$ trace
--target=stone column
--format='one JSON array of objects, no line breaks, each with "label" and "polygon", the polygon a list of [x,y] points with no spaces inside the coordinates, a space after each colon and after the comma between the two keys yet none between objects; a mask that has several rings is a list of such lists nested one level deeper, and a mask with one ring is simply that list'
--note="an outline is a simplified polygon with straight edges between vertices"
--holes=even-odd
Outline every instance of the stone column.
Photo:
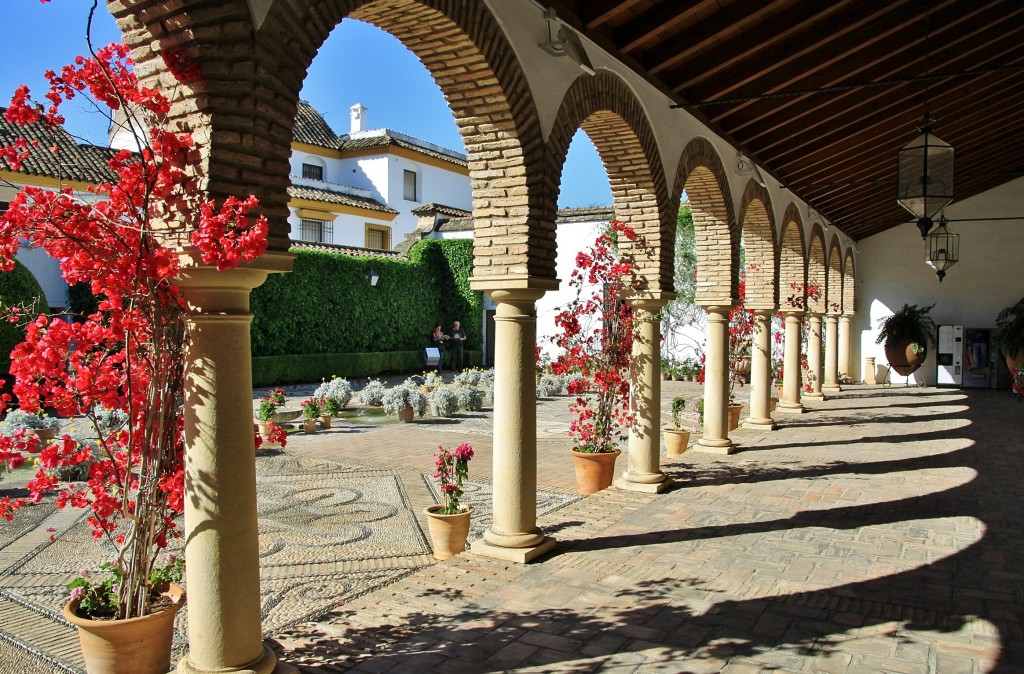
[{"label": "stone column", "polygon": [[809,313],[808,317],[809,325],[807,345],[808,377],[811,390],[809,393],[804,393],[802,397],[812,400],[823,400],[824,396],[821,391],[823,367],[821,350],[822,340],[822,318],[821,314]]},{"label": "stone column", "polygon": [[704,434],[695,444],[695,450],[723,454],[730,454],[736,449],[728,436],[729,369],[728,360],[729,341],[728,330],[728,316],[731,306],[706,306],[705,310],[707,314],[707,345],[705,353],[704,412]]},{"label": "stone column", "polygon": [[537,467],[535,357],[536,327],[535,301],[543,295],[543,289],[514,288],[487,291],[496,304],[495,327],[495,381],[493,425],[493,519],[483,538],[472,544],[472,552],[485,556],[521,563],[526,563],[552,549],[556,540],[545,536],[536,526]]},{"label": "stone column", "polygon": [[845,375],[852,380],[853,376],[852,365],[852,331],[851,316],[846,314],[839,316],[838,331],[838,371],[841,376]]},{"label": "stone column", "polygon": [[799,312],[790,311],[786,313],[785,324],[784,358],[783,371],[783,398],[777,406],[777,411],[787,413],[803,413],[805,409],[800,402],[802,385],[801,378],[800,356],[801,342],[801,316]]},{"label": "stone column", "polygon": [[841,389],[839,384],[838,355],[838,316],[834,314],[825,314],[825,353],[824,378],[822,389],[824,393],[838,393]]},{"label": "stone column", "polygon": [[749,418],[743,424],[744,428],[759,430],[772,430],[777,427],[771,418],[769,409],[772,389],[770,360],[771,356],[771,321],[775,310],[754,310],[753,345],[751,356],[751,382]]},{"label": "stone column", "polygon": [[660,317],[658,312],[668,300],[643,298],[627,300],[632,308],[636,319],[632,352],[630,409],[635,419],[628,438],[627,470],[613,483],[617,488],[650,493],[660,493],[672,484],[660,470],[661,379],[660,372]]},{"label": "stone column", "polygon": [[188,305],[184,419],[185,457],[185,545],[187,586],[189,597],[188,624],[189,654],[178,663],[179,674],[231,673],[260,674],[295,672],[294,668],[278,662],[274,653],[262,642],[254,437],[253,431],[249,291],[263,283],[269,272],[289,271],[293,256],[286,253],[268,253],[252,264],[220,273],[185,254],[184,269],[178,280]]}]

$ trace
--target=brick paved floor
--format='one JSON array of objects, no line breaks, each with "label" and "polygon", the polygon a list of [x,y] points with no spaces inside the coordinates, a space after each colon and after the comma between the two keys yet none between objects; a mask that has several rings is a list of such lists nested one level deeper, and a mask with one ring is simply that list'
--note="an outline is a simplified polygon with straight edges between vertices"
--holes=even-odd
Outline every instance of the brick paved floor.
[{"label": "brick paved floor", "polygon": [[[517,566],[467,554],[423,569],[390,586],[360,598],[318,621],[275,636],[279,653],[306,672],[548,672],[896,672],[945,674],[1024,671],[1021,623],[1024,576],[1016,564],[1024,547],[1021,527],[1022,407],[1003,393],[867,387],[854,387],[797,417],[781,417],[784,426],[775,432],[736,431],[742,452],[726,457],[690,452],[664,466],[679,486],[660,496],[608,490],[545,516],[540,525],[560,540],[556,552],[531,566]],[[541,458],[555,472],[564,468],[541,447]],[[685,384],[667,384],[666,401]]]},{"label": "brick paved floor", "polygon": [[[540,525],[560,542],[555,552],[532,565],[518,566],[466,554],[420,569],[393,584],[353,600],[319,620],[274,635],[273,647],[304,672],[662,672],[939,673],[1024,672],[1021,620],[1024,579],[1017,562],[1024,550],[1021,515],[1024,408],[1004,393],[854,386],[797,417],[776,416],[784,426],[775,432],[735,431],[741,451],[729,457],[690,452],[663,465],[678,486],[659,496],[610,489],[542,517]],[[466,416],[456,423],[426,419],[411,425],[344,426],[327,433],[293,437],[287,451],[390,467],[401,476],[414,509],[430,501],[419,474],[430,470],[435,445],[471,441],[478,452],[471,467],[473,479],[488,478],[491,470],[489,415]],[[570,490],[573,476],[561,431],[567,424],[564,398],[542,401],[538,410],[539,486],[549,490]],[[699,394],[695,384],[665,383],[662,412],[674,394]]]}]

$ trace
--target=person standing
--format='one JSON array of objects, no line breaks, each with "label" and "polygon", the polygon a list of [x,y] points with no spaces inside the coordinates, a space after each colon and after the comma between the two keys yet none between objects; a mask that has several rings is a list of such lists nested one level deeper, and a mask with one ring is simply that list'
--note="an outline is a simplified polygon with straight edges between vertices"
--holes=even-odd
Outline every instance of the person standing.
[{"label": "person standing", "polygon": [[442,324],[438,323],[430,336],[431,346],[437,348],[440,353],[440,357],[437,368],[439,372],[443,372],[444,363],[446,348],[446,343],[450,337],[443,332]]},{"label": "person standing", "polygon": [[453,372],[460,371],[463,369],[463,357],[464,343],[466,340],[466,333],[461,329],[461,325],[459,321],[454,321],[452,330],[448,333],[449,341],[449,346],[451,353],[450,367]]}]

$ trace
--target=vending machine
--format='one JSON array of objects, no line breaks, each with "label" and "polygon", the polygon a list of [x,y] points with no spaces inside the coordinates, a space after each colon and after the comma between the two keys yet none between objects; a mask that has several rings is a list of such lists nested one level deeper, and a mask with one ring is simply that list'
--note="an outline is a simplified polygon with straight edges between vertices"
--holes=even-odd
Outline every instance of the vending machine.
[{"label": "vending machine", "polygon": [[996,384],[995,379],[997,350],[991,342],[992,329],[964,328],[963,369],[963,379],[962,386],[969,388],[994,388]]},{"label": "vending machine", "polygon": [[940,387],[962,387],[963,381],[964,327],[957,325],[939,325],[938,329],[937,350],[937,363],[936,384]]}]

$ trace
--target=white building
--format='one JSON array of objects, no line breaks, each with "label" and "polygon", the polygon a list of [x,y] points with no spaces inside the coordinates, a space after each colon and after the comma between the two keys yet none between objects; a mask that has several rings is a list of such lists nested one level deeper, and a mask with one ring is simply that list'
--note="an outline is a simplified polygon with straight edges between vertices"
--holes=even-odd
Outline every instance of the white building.
[{"label": "white building", "polygon": [[366,130],[367,109],[358,103],[350,109],[351,123],[349,133],[337,136],[318,111],[307,103],[300,102],[295,127],[291,159],[290,220],[292,240],[389,250],[415,229],[418,219],[414,210],[430,202],[444,203],[468,211],[472,206],[468,166],[464,154],[386,128]]}]

